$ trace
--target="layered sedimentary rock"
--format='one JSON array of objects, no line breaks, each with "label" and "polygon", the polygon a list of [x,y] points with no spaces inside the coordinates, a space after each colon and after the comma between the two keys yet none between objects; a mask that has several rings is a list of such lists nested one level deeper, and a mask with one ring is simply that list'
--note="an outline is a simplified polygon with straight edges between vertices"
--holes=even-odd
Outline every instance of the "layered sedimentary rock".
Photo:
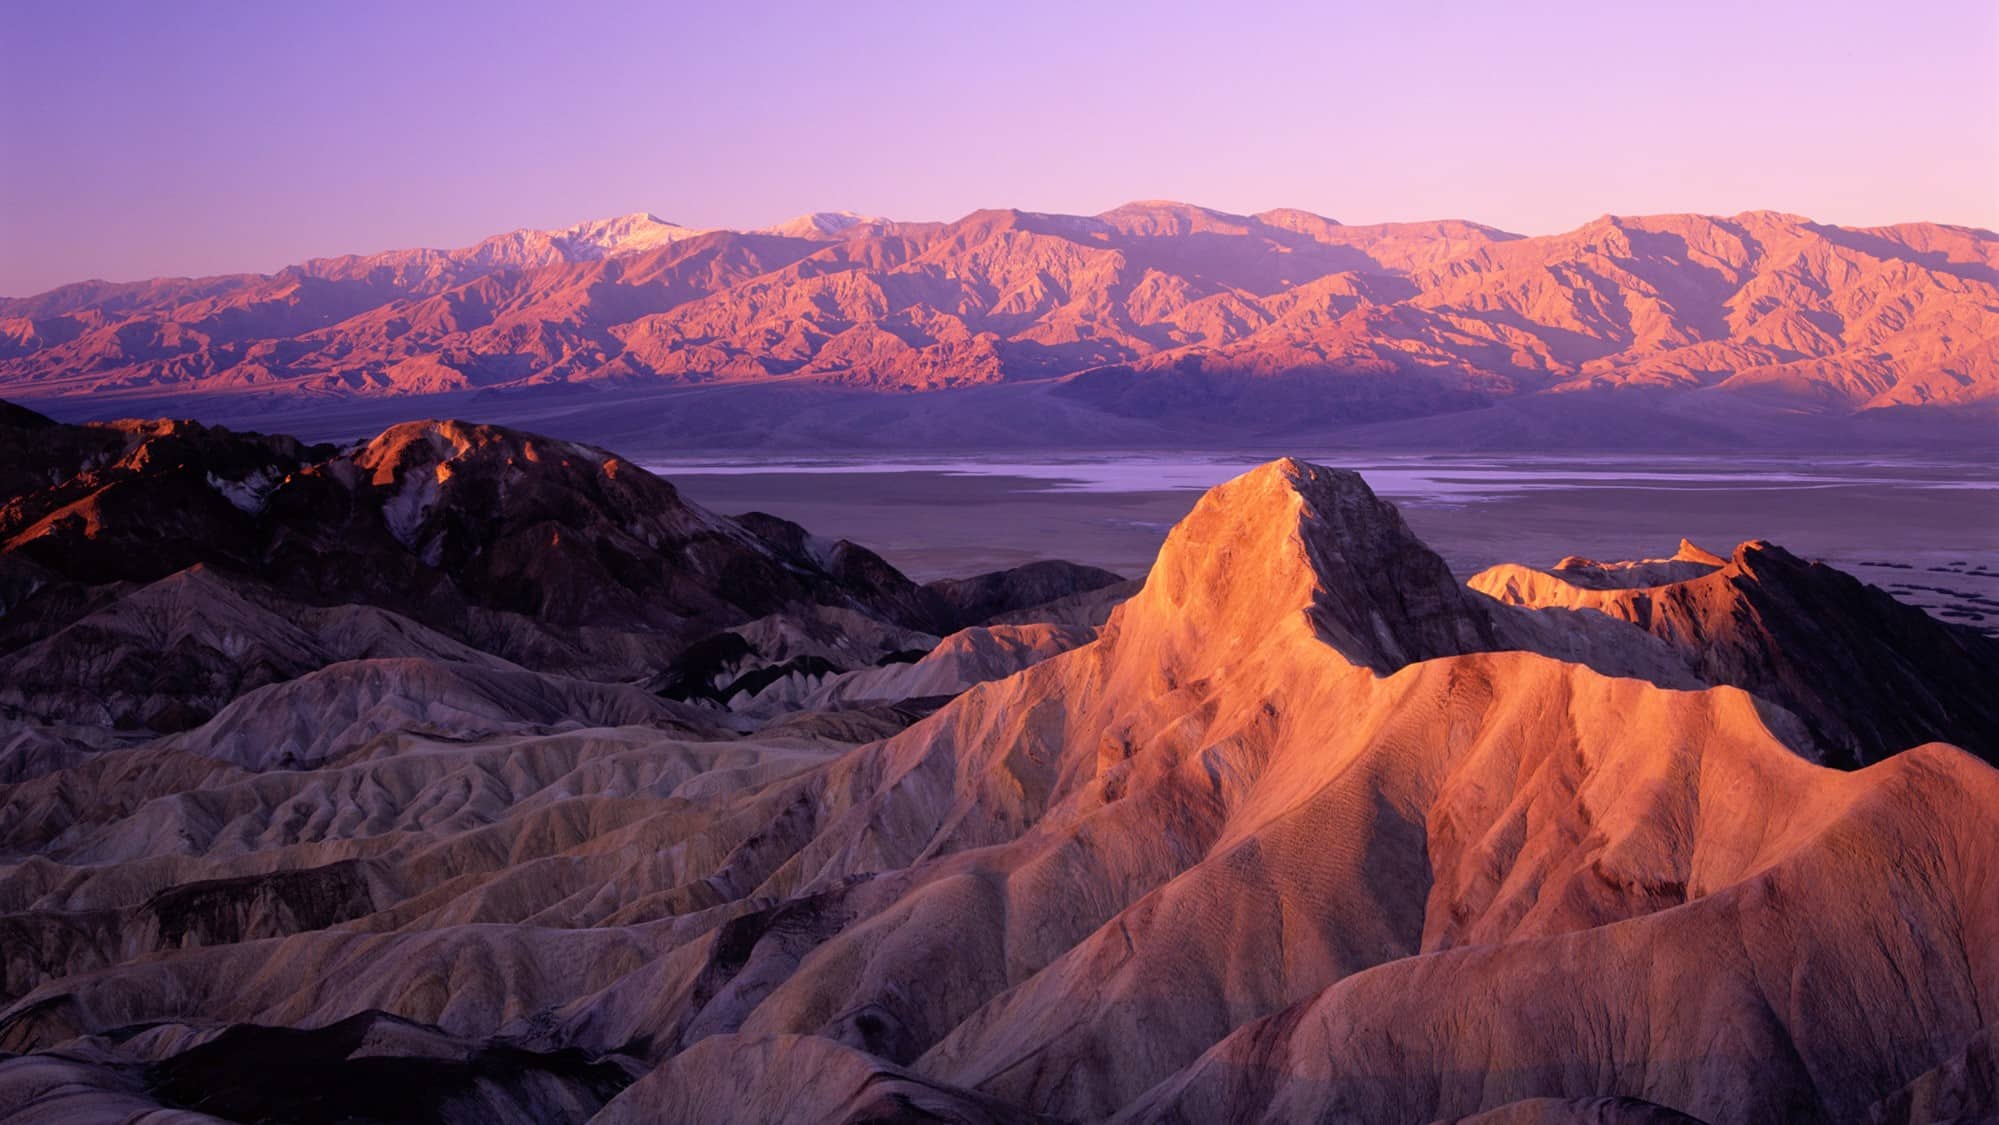
[{"label": "layered sedimentary rock", "polygon": [[[360,698],[376,661],[347,661],[248,692],[194,731],[78,749],[75,760],[0,789],[0,921],[9,936],[0,1101],[17,1119],[166,1108],[251,1118],[344,1114],[478,1120],[873,1120],[1912,1121],[1992,1115],[1990,1011],[1999,1010],[1999,772],[1933,730],[1963,706],[1883,717],[1878,699],[1812,696],[1811,651],[1766,652],[1754,683],[1722,683],[1688,653],[1719,633],[1664,634],[1603,612],[1506,603],[1461,584],[1354,473],[1280,460],[1214,489],[1173,532],[1142,588],[1097,625],[975,628],[923,658],[828,675],[789,670],[760,689],[813,708],[878,681],[963,688],[926,718],[886,720],[873,705],[748,721],[709,697],[566,679],[528,694],[545,712],[483,716],[495,676],[558,676],[406,656],[456,678],[330,726],[353,733],[308,745],[301,723]],[[838,613],[732,625],[658,684],[714,685],[754,643],[833,654]],[[1576,589],[1609,598],[1710,580],[1745,560],[1591,567]],[[1918,736],[1847,771],[1814,724],[1833,713],[1850,729]],[[356,1084],[394,1062],[395,1101],[362,1103]],[[1891,637],[1899,653],[1958,640],[1907,625]],[[1866,593],[1816,603],[1825,618],[1877,609]],[[1774,583],[1780,560],[1751,551],[1741,576]],[[1990,680],[1990,656],[1973,646],[1951,655]],[[1743,643],[1717,668],[1742,668],[1760,649]],[[1765,645],[1810,639],[1770,626]]]}]

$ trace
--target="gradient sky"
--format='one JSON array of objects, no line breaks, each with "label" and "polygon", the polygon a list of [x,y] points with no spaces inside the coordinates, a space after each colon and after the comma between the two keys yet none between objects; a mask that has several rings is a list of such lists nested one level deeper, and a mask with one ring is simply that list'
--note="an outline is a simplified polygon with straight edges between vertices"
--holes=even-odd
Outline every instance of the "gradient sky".
[{"label": "gradient sky", "polygon": [[1129,2],[576,4],[0,0],[0,294],[27,294],[70,280],[273,269],[308,256],[424,245],[459,246],[498,231],[646,210],[691,226],[758,226],[813,209],[850,209],[908,219],[947,219],[987,205],[1091,213],[1134,198],[1177,198],[1239,212],[1294,205],[1350,222],[1461,216],[1532,234],[1569,229],[1599,214],[1775,208],[1851,225],[1925,219],[1999,228],[1999,5],[1990,0],[1683,3],[1221,3]]}]

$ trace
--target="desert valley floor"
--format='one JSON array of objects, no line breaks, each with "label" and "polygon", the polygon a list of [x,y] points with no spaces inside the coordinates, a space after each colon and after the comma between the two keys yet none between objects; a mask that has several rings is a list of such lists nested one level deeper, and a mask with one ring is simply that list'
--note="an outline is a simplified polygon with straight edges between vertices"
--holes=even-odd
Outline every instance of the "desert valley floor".
[{"label": "desert valley floor", "polygon": [[1999,685],[1992,467],[1920,458],[1694,465],[1245,456],[931,465],[698,466],[462,421],[403,422],[356,443],[319,444],[172,421],[69,425],[0,403],[0,1122],[1284,1122],[1476,1122],[1480,1125],[1992,1121],[1999,1111]]}]

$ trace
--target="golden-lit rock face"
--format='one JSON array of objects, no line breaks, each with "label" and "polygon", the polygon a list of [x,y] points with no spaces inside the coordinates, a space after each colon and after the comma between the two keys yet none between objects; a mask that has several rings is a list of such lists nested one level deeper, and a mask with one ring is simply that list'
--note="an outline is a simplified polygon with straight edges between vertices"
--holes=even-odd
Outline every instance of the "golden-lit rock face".
[{"label": "golden-lit rock face", "polygon": [[1218,410],[1269,423],[1295,417],[1307,402],[1326,417],[1371,419],[1456,410],[1506,396],[1625,386],[1682,392],[1716,386],[1819,411],[1989,401],[1999,380],[1999,244],[1988,231],[1921,223],[1859,230],[1782,214],[1606,216],[1568,233],[1528,238],[1461,221],[1350,226],[1291,209],[1244,217],[1171,202],[1144,202],[1088,218],[994,209],[949,223],[827,222],[766,232],[690,231],[638,215],[563,232],[515,232],[460,251],[422,250],[316,260],[270,275],[74,286],[0,303],[0,390],[21,394],[255,392],[297,396],[403,395],[613,379],[658,386],[781,379],[915,392],[1092,372],[1065,393],[1119,415],[1183,411],[1191,424]]},{"label": "golden-lit rock face", "polygon": [[[851,606],[748,623],[677,658],[671,683],[741,686],[666,700],[635,686],[525,671],[483,648],[337,663],[253,690],[192,731],[149,740],[22,723],[0,798],[0,931],[7,935],[0,1120],[133,1112],[224,1089],[239,1120],[325,1112],[490,1121],[860,1121],[924,1113],[945,1121],[1905,1121],[1990,1116],[1991,1015],[1999,998],[1999,771],[1930,733],[1858,770],[1828,769],[1814,726],[1826,713],[1876,734],[1954,719],[1955,686],[1888,722],[1880,699],[1814,696],[1812,668],[1847,658],[1956,661],[1988,681],[1999,666],[1988,643],[1891,611],[1773,548],[1487,576],[1464,587],[1358,475],[1287,458],[1217,487],[1174,529],[1144,585],[1101,624],[996,622],[876,669],[829,670],[839,636],[882,626]],[[383,435],[352,471],[455,465],[446,491],[487,477],[446,429]],[[932,590],[962,612],[1074,583],[1048,572]],[[405,550],[421,553],[458,505],[492,502],[475,491],[433,502]],[[1767,648],[1874,631],[1870,650],[1768,652]],[[534,443],[523,492],[568,456]],[[1686,610],[1617,610],[1702,584]],[[392,1093],[366,1081],[387,1058],[402,1069]],[[789,532],[741,524],[781,550]],[[1784,623],[1806,604],[1821,633]]]},{"label": "golden-lit rock face", "polygon": [[1989,690],[1992,642],[1979,634],[1950,627],[1826,565],[1809,562],[1765,541],[1745,542],[1726,560],[1683,541],[1674,558],[1611,566],[1569,558],[1546,572],[1510,563],[1474,575],[1468,585],[1505,603],[1542,610],[1572,626],[1577,619],[1606,616],[1662,639],[1700,682],[1738,685],[1795,713],[1830,760],[1844,764],[1875,762],[1916,742],[1938,738],[1976,749],[1990,762],[1999,746],[1999,696]]}]

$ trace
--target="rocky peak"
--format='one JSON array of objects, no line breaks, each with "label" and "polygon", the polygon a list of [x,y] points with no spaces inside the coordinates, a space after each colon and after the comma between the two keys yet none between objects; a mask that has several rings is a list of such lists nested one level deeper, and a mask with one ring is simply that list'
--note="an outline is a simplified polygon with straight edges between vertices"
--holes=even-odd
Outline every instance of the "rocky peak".
[{"label": "rocky peak", "polygon": [[429,420],[395,425],[350,455],[355,475],[378,487],[409,488],[426,482],[459,490],[472,489],[494,504],[520,491],[583,491],[594,505],[637,506],[632,515],[678,527],[716,524],[716,518],[682,499],[673,485],[602,449],[502,427],[451,420]]},{"label": "rocky peak", "polygon": [[1687,539],[1682,538],[1676,551],[1672,557],[1672,561],[1699,563],[1715,567],[1725,566],[1728,560],[1702,548]]},{"label": "rocky peak", "polygon": [[1393,506],[1375,495],[1359,474],[1285,457],[1211,489],[1167,539],[1144,589],[1129,614],[1169,614],[1183,633],[1219,660],[1261,645],[1267,637],[1304,625],[1351,662],[1384,675],[1414,661],[1495,647],[1490,621],[1440,558],[1416,538]]},{"label": "rocky peak", "polygon": [[355,465],[374,474],[375,483],[386,484],[412,470],[436,472],[442,465],[446,474],[475,469],[494,470],[534,463],[544,469],[573,467],[594,472],[616,459],[612,454],[571,442],[561,441],[498,426],[469,423],[452,419],[407,422],[390,427],[352,454]]}]

